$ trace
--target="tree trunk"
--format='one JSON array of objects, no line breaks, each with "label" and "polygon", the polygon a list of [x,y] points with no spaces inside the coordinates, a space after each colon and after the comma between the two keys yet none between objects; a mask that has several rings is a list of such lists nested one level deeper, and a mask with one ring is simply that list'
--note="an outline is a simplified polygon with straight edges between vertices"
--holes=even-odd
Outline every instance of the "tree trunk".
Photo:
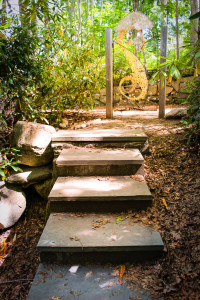
[{"label": "tree trunk", "polygon": [[[161,20],[162,26],[166,26],[167,24],[167,13],[165,9],[161,17]],[[167,0],[161,0],[161,5],[166,6],[167,6]]]},{"label": "tree trunk", "polygon": [[[167,14],[165,9],[161,18],[162,25],[161,32],[160,55],[161,57],[160,61],[160,64],[164,63],[166,61],[167,53]],[[166,78],[161,73],[160,78],[160,86],[159,105],[159,118],[163,118],[165,117],[165,113],[166,95]],[[165,6],[167,5],[167,0],[161,0],[161,4]],[[162,69],[165,70],[165,68]]]},{"label": "tree trunk", "polygon": [[75,4],[74,0],[71,0],[71,10],[72,18],[74,18],[74,24],[76,20],[75,6]]},{"label": "tree trunk", "polygon": [[[195,43],[197,41],[198,37],[198,19],[196,19],[191,21],[191,34],[190,39],[191,43]],[[198,12],[198,0],[190,0],[191,10],[191,15],[193,15]]]},{"label": "tree trunk", "polygon": [[3,15],[1,19],[1,23],[2,25],[6,23],[7,18],[6,5],[6,0],[3,0],[2,3],[2,9]]},{"label": "tree trunk", "polygon": [[178,0],[176,0],[176,55],[178,60],[179,58],[179,29],[178,16],[179,18],[178,9]]},{"label": "tree trunk", "polygon": [[78,0],[78,12],[79,18],[78,25],[78,29],[79,35],[81,32],[81,26],[82,28],[81,24],[82,26],[81,12],[81,0]]},{"label": "tree trunk", "polygon": [[89,13],[89,0],[87,0],[87,18],[86,16],[87,20],[88,21],[90,16]]},{"label": "tree trunk", "polygon": [[[138,11],[139,4],[139,0],[134,0],[133,7],[133,11]],[[137,30],[134,30],[133,32],[133,36],[136,37],[137,37]],[[135,56],[137,56],[137,51],[135,46]]]},{"label": "tree trunk", "polygon": [[133,7],[133,11],[138,11],[139,4],[139,0],[134,0]]}]

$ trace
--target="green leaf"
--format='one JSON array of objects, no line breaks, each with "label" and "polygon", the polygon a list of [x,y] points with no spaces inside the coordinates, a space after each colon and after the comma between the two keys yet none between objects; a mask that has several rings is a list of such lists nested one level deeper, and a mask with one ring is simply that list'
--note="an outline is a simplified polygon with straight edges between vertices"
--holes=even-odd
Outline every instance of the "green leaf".
[{"label": "green leaf", "polygon": [[116,223],[117,224],[118,224],[124,220],[119,216],[118,218],[117,216]]},{"label": "green leaf", "polygon": [[5,177],[5,175],[4,171],[0,169],[0,175],[3,177]]},{"label": "green leaf", "polygon": [[200,17],[200,11],[195,14],[191,16],[190,17],[189,19],[191,20],[196,19]]},{"label": "green leaf", "polygon": [[15,171],[19,171],[23,172],[24,171],[20,168],[13,165],[11,165],[12,169]]}]

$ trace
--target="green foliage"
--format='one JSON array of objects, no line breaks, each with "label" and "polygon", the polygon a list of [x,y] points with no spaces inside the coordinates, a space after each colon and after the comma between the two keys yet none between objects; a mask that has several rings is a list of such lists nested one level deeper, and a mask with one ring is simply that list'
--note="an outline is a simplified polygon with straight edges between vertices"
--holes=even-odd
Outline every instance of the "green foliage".
[{"label": "green foliage", "polygon": [[182,123],[186,126],[186,130],[189,134],[188,139],[188,144],[192,143],[196,144],[200,142],[200,80],[198,79],[194,81],[194,85],[192,93],[190,94],[185,103],[187,106],[187,113],[190,117],[186,120],[182,121]]},{"label": "green foliage", "polygon": [[20,155],[19,151],[14,148],[11,148],[9,145],[10,128],[8,126],[5,119],[4,120],[4,116],[1,112],[0,114],[0,130],[1,134],[0,139],[0,176],[1,180],[5,180],[6,177],[9,176],[9,170],[12,169],[16,171],[20,170],[20,168],[16,165],[20,162],[15,160],[15,154],[16,154]]},{"label": "green foliage", "polygon": [[15,171],[22,171],[18,166],[19,163],[20,162],[15,160],[15,154],[19,155],[19,151],[13,148],[1,148],[0,159],[0,174],[1,180],[5,180],[5,178],[11,174],[9,173],[10,169],[13,169]]}]

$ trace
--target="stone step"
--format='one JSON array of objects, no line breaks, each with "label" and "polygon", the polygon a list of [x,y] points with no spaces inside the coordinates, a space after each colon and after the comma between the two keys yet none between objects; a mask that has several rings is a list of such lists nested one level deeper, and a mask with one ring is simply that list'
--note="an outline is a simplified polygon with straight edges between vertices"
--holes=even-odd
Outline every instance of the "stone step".
[{"label": "stone step", "polygon": [[133,222],[133,220],[125,214],[124,215],[110,214],[96,214],[54,213],[56,214],[51,214],[46,225],[38,244],[38,249],[40,253],[41,262],[58,263],[66,263],[93,262],[110,262],[114,263],[119,262],[128,262],[138,260],[142,260],[154,258],[161,254],[163,250],[163,243],[159,232],[155,231]]},{"label": "stone step", "polygon": [[149,292],[141,287],[137,282],[134,282],[134,291],[130,289],[129,284],[122,278],[120,281],[120,266],[90,266],[85,266],[81,265],[77,266],[67,265],[61,266],[49,264],[40,264],[30,291],[26,300],[48,300],[52,299],[75,300],[73,299],[82,300],[104,300],[109,299],[118,300],[135,299],[150,300],[152,299]]},{"label": "stone step", "polygon": [[80,146],[85,146],[89,144],[95,147],[102,148],[100,147],[109,148],[137,148],[143,153],[148,153],[149,149],[148,140],[146,134],[142,130],[138,129],[88,129],[86,130],[61,130],[57,131],[55,135],[52,138],[52,146],[54,150],[55,157],[57,157],[64,145],[68,143],[68,147],[73,147],[73,145]]},{"label": "stone step", "polygon": [[55,142],[61,141],[68,142],[75,142],[73,141],[82,142],[93,142],[91,141],[98,142],[131,142],[138,141],[145,142],[147,139],[147,137],[142,130],[138,129],[90,129],[88,130],[60,130],[55,133],[52,137],[52,141]]},{"label": "stone step", "polygon": [[56,167],[57,177],[60,176],[117,176],[132,175],[137,174],[144,175],[144,161],[143,157],[138,149],[117,149],[113,150],[105,149],[94,149],[79,148],[75,149],[63,149],[60,154],[56,161]]},{"label": "stone step", "polygon": [[58,212],[81,211],[87,212],[108,211],[123,211],[135,208],[142,208],[142,209],[151,204],[152,196],[142,176],[130,176],[96,177],[90,176],[92,177],[58,177],[49,195],[50,211],[53,212]]}]

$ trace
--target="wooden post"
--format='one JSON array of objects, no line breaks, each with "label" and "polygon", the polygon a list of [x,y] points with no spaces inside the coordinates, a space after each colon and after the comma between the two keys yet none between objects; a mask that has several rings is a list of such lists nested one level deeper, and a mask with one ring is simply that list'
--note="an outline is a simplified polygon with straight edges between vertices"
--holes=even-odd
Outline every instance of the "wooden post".
[{"label": "wooden post", "polygon": [[112,29],[108,28],[106,28],[105,31],[106,45],[105,43],[106,49],[106,118],[111,119],[113,118],[113,69],[112,50]]},{"label": "wooden post", "polygon": [[[166,95],[166,80],[162,74],[160,76],[160,87],[159,106],[159,118],[163,118],[165,117],[165,113]],[[167,33],[168,29],[167,26],[163,26],[161,29],[161,38],[160,51],[160,55],[161,57],[160,62],[161,64],[165,62],[166,62],[167,52]],[[164,71],[167,68],[163,68]]]}]

